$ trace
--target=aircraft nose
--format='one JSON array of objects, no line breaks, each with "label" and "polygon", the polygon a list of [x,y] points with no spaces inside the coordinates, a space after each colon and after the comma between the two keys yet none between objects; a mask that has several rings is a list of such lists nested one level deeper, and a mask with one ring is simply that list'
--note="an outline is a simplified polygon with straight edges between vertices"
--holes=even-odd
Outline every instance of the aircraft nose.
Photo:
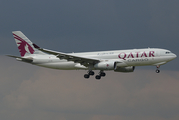
[{"label": "aircraft nose", "polygon": [[175,59],[177,56],[175,53],[174,55]]},{"label": "aircraft nose", "polygon": [[173,58],[174,60],[177,56],[177,55],[173,53]]}]

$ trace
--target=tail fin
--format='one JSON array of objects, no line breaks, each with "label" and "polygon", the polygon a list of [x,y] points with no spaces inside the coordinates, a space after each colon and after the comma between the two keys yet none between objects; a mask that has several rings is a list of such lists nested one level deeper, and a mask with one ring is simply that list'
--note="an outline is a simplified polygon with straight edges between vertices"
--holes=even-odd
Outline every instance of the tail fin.
[{"label": "tail fin", "polygon": [[12,32],[16,43],[20,53],[21,57],[28,56],[32,54],[46,54],[34,48],[33,44],[32,46],[33,43],[20,31],[14,31]]}]

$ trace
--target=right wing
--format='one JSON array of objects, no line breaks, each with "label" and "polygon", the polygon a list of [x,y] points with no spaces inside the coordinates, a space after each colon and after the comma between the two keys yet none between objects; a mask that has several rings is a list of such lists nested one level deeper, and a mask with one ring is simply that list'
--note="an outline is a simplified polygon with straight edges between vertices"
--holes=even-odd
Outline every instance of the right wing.
[{"label": "right wing", "polygon": [[100,60],[95,58],[91,58],[78,56],[64,53],[50,50],[41,48],[35,44],[33,44],[34,47],[39,50],[46,53],[55,55],[57,57],[60,59],[66,59],[68,61],[72,61],[76,63],[81,63],[79,64],[83,65],[87,67],[91,65],[93,65],[99,62],[100,62]]}]

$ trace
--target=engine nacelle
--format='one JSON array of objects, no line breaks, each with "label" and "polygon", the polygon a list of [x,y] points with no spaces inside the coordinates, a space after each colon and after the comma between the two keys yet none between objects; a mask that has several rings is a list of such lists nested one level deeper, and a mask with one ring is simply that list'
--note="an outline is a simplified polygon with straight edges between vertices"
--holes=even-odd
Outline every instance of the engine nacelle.
[{"label": "engine nacelle", "polygon": [[108,61],[106,62],[100,62],[94,65],[95,70],[96,69],[103,70],[114,70],[115,65],[114,67],[115,63],[114,61]]},{"label": "engine nacelle", "polygon": [[130,66],[128,67],[117,67],[113,70],[116,72],[133,72],[135,68],[135,66]]},{"label": "engine nacelle", "polygon": [[133,72],[135,68],[134,66],[124,67],[127,65],[125,63],[116,61],[107,61],[103,62],[100,62],[94,65],[94,68],[100,70],[114,70],[116,72]]}]

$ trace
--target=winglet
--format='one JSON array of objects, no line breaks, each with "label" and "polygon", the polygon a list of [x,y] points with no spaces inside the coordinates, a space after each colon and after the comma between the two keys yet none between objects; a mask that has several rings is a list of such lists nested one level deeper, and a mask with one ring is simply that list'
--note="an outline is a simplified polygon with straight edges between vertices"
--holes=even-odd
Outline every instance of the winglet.
[{"label": "winglet", "polygon": [[39,49],[40,49],[40,47],[33,43],[34,48]]}]

